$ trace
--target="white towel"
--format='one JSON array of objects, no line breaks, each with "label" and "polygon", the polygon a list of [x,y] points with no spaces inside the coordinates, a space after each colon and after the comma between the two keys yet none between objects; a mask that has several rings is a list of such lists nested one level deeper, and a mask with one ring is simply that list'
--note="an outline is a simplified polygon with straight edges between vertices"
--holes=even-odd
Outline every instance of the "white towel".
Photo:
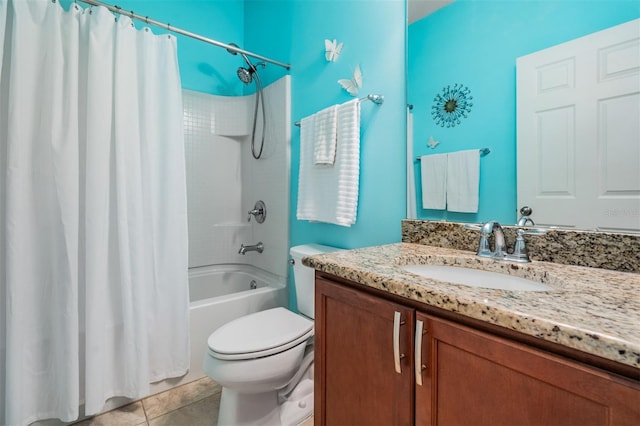
[{"label": "white towel", "polygon": [[341,105],[337,107],[337,142],[335,162],[333,167],[313,167],[314,149],[311,136],[301,120],[300,159],[300,166],[298,180],[298,191],[297,220],[319,221],[344,226],[350,226],[356,222],[359,185],[360,135],[360,106],[357,99]]},{"label": "white towel", "polygon": [[425,155],[421,157],[421,173],[422,203],[424,209],[436,209],[443,210],[446,208],[447,194],[446,190],[447,186],[447,154],[433,154],[431,155]]},{"label": "white towel", "polygon": [[414,138],[413,135],[413,115],[409,107],[407,107],[407,125],[406,156],[407,178],[407,198],[406,215],[407,219],[417,219],[416,190],[414,166],[413,145]]},{"label": "white towel", "polygon": [[447,169],[447,210],[457,212],[474,213],[478,211],[479,197],[479,182],[480,160],[480,154],[478,149],[461,151],[448,154]]},{"label": "white towel", "polygon": [[337,138],[337,104],[318,112],[314,116],[315,123],[314,146],[314,165],[333,165],[335,161]]}]

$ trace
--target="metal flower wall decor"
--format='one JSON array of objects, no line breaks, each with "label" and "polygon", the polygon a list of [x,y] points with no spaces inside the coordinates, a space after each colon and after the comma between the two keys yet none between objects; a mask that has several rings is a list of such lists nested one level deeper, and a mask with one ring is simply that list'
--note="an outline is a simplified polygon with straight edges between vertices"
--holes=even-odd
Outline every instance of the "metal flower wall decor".
[{"label": "metal flower wall decor", "polygon": [[453,127],[461,122],[461,118],[466,118],[470,112],[473,105],[472,100],[471,92],[469,88],[457,83],[452,87],[449,85],[442,89],[442,93],[436,95],[432,109],[432,117],[438,126],[445,127]]}]

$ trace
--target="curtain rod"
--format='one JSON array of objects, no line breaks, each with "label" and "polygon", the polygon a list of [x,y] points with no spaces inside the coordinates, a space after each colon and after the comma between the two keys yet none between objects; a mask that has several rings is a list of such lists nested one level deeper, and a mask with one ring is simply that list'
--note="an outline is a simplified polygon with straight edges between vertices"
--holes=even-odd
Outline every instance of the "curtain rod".
[{"label": "curtain rod", "polygon": [[127,16],[134,19],[162,28],[166,30],[192,38],[220,47],[224,48],[231,52],[243,54],[256,59],[280,66],[290,71],[290,64],[285,63],[239,48],[235,46],[204,37],[200,35],[163,23],[152,19],[147,16],[138,15],[132,11],[127,11],[116,5],[112,5],[95,0],[77,0],[95,6],[102,6],[115,13]]}]

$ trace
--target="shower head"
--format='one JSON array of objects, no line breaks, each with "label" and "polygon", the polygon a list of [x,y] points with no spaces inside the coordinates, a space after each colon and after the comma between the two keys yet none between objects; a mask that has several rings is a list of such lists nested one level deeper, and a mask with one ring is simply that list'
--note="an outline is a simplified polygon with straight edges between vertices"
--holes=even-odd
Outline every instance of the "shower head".
[{"label": "shower head", "polygon": [[249,69],[241,67],[240,66],[237,70],[237,75],[240,80],[244,83],[246,84],[250,84],[252,82],[253,78],[253,73],[255,72],[255,68]]},{"label": "shower head", "polygon": [[257,67],[260,66],[265,67],[266,65],[263,61],[255,64],[248,63],[248,68],[240,67],[237,70],[237,76],[242,82],[246,84],[250,84],[254,78],[254,74],[258,77],[257,71]]},{"label": "shower head", "polygon": [[[263,88],[260,76],[257,70],[257,66],[267,67],[265,62],[259,62],[253,65],[247,56],[247,55],[237,50],[228,48],[227,51],[234,55],[240,54],[247,65],[247,67],[239,67],[237,70],[237,76],[244,84],[249,84],[253,81],[255,81],[256,90],[255,97],[255,105],[253,119],[253,125],[251,137],[251,150],[252,156],[256,159],[260,159],[263,151],[265,139],[265,133],[264,126],[266,126],[266,117],[265,112],[264,97],[262,94]],[[262,106],[262,133],[260,145],[257,154],[255,150],[258,112],[260,103]],[[237,44],[229,43],[229,47],[238,48]]]},{"label": "shower head", "polygon": [[[265,62],[261,62],[254,64],[250,62],[249,58],[243,53],[239,53],[242,57],[247,65],[247,67],[239,67],[237,70],[237,76],[242,82],[246,84],[250,84],[253,80],[253,76],[257,71],[257,66],[267,67]],[[239,52],[227,49],[228,52],[236,56]],[[229,43],[229,46],[238,47],[235,43]]]}]

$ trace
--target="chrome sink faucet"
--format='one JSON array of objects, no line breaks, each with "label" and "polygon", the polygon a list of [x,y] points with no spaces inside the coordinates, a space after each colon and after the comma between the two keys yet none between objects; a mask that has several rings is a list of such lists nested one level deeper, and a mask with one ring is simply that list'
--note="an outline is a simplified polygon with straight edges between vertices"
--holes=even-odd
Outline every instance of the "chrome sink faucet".
[{"label": "chrome sink faucet", "polygon": [[257,244],[253,245],[247,245],[241,244],[241,246],[238,252],[240,254],[244,255],[247,253],[245,252],[254,251],[261,253],[264,251],[264,246],[262,242],[258,242]]},{"label": "chrome sink faucet", "polygon": [[[524,238],[524,234],[535,234],[539,235],[544,234],[548,231],[541,229],[518,229],[513,252],[508,254],[503,228],[498,221],[492,220],[480,225],[472,224],[466,224],[464,228],[480,231],[480,238],[477,251],[477,256],[500,260],[510,261],[522,263],[526,263],[530,262],[527,249]],[[493,233],[494,247],[491,251],[489,239]]]},{"label": "chrome sink faucet", "polygon": [[[484,223],[480,230],[480,240],[477,255],[484,257],[503,258],[506,254],[506,243],[503,229],[499,222],[495,221],[491,221]],[[492,233],[494,236],[494,250],[491,251],[489,242],[489,238]]]}]

